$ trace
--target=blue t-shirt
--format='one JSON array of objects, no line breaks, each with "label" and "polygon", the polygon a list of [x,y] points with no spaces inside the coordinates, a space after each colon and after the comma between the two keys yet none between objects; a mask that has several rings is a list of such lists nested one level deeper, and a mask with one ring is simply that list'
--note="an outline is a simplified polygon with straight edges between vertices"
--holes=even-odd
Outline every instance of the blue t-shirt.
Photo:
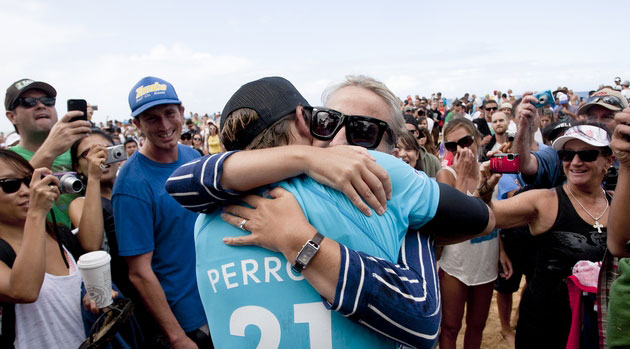
[{"label": "blue t-shirt", "polygon": [[197,214],[183,208],[166,192],[164,185],[171,173],[179,167],[199,156],[197,151],[189,147],[178,145],[178,160],[172,163],[158,163],[137,152],[123,165],[115,183],[112,201],[114,211],[116,233],[120,256],[134,256],[153,252],[151,263],[152,269],[160,282],[172,311],[185,332],[197,329],[206,323],[194,275],[195,269],[193,230]]},{"label": "blue t-shirt", "polygon": [[[195,236],[198,284],[214,342],[225,348],[278,347],[285,348],[395,348],[397,344],[362,325],[351,321],[340,314],[326,309],[319,295],[302,276],[293,272],[291,266],[282,255],[254,246],[234,247],[223,244],[222,237],[243,235],[247,233],[222,221],[219,211],[208,215],[200,215],[195,226]],[[295,196],[309,222],[325,235],[353,249],[395,262],[408,227],[417,229],[434,217],[439,199],[439,185],[422,173],[416,171],[400,160],[383,153],[371,152],[376,161],[389,173],[393,188],[392,198],[384,215],[363,216],[342,193],[317,183],[305,175],[278,183]]]}]

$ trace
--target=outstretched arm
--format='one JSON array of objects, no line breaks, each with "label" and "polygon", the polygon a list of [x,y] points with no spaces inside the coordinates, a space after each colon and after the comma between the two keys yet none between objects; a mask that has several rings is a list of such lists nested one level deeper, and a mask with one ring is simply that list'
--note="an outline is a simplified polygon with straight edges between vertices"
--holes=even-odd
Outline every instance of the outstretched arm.
[{"label": "outstretched arm", "polygon": [[380,213],[384,212],[387,200],[391,195],[391,182],[385,170],[379,166],[365,149],[359,147],[341,146],[329,148],[320,148],[308,146],[293,145],[280,147],[247,151],[222,153],[203,157],[184,165],[174,172],[166,183],[166,189],[183,207],[199,212],[211,212],[219,206],[239,197],[246,191],[302,174],[306,174],[318,182],[343,192],[365,215],[371,215],[370,206]]},{"label": "outstretched arm", "polygon": [[538,169],[538,163],[536,158],[530,151],[532,140],[532,134],[530,130],[533,126],[534,121],[537,115],[537,111],[532,103],[536,102],[536,98],[532,96],[532,92],[524,92],[523,98],[516,111],[519,122],[518,123],[518,129],[513,142],[513,151],[519,154],[520,158],[520,169],[522,174],[526,176],[536,176]]},{"label": "outstretched arm", "polygon": [[618,124],[615,128],[611,146],[620,163],[617,184],[610,209],[607,232],[608,236],[607,242],[609,251],[618,257],[630,257],[630,251],[627,250],[626,245],[630,239],[630,213],[628,209],[628,204],[630,200],[630,109],[626,109],[622,112],[616,114],[615,119]]}]

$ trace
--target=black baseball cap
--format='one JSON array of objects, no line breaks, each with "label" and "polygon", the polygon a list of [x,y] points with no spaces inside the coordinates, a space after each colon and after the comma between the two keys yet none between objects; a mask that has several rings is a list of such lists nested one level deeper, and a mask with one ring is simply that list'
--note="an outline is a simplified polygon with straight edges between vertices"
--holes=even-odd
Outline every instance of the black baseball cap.
[{"label": "black baseball cap", "polygon": [[299,104],[305,107],[311,107],[306,100],[294,86],[291,82],[281,77],[266,77],[261,79],[250,82],[240,87],[232,96],[228,101],[221,114],[220,126],[222,130],[225,123],[232,115],[231,114],[238,109],[247,108],[254,110],[259,116],[259,118],[237,133],[234,142],[223,138],[222,141],[227,150],[232,150],[243,149],[254,140],[254,138],[264,130],[285,116],[294,112]]},{"label": "black baseball cap", "polygon": [[56,97],[57,93],[53,87],[47,83],[40,81],[35,81],[31,79],[22,79],[15,82],[8,87],[6,92],[5,101],[5,109],[10,110],[14,108],[14,104],[21,95],[28,90],[37,89],[41,90],[46,93],[50,97]]},{"label": "black baseball cap", "polygon": [[565,120],[557,121],[551,124],[544,128],[541,132],[548,140],[552,142],[559,137],[563,135],[565,131],[574,126],[574,122],[570,119]]}]

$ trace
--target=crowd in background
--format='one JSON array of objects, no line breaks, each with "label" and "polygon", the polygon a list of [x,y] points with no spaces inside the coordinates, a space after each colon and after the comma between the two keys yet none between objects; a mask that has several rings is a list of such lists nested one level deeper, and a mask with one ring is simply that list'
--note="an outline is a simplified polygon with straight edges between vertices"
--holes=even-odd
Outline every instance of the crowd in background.
[{"label": "crowd in background", "polygon": [[[611,134],[616,129],[615,114],[627,108],[630,97],[630,81],[615,78],[613,82],[581,94],[562,86],[546,91],[515,93],[511,90],[449,98],[437,92],[428,97],[410,96],[399,100],[400,115],[406,127],[396,139],[396,155],[415,169],[470,196],[481,196],[494,209],[498,228],[488,235],[445,246],[439,250],[440,280],[443,310],[439,343],[441,348],[454,348],[463,320],[467,323],[464,342],[473,347],[480,345],[493,293],[496,289],[502,336],[519,347],[530,347],[538,337],[537,332],[543,325],[557,331],[549,343],[563,345],[570,331],[569,343],[582,333],[582,344],[598,346],[605,331],[605,311],[584,313],[578,322],[593,327],[573,329],[577,320],[567,321],[565,307],[551,314],[550,308],[569,303],[565,260],[556,266],[563,272],[550,272],[543,267],[545,263],[551,265],[559,258],[586,260],[596,263],[603,260],[602,271],[606,276],[619,262],[606,249],[605,233],[601,236],[600,221],[607,221],[620,163],[613,155],[610,145]],[[81,252],[104,248],[112,254],[113,278],[122,293],[141,304],[137,281],[132,279],[126,260],[119,254],[114,211],[123,209],[112,204],[115,185],[121,188],[119,173],[131,184],[123,162],[102,166],[107,157],[106,147],[123,144],[129,161],[138,162],[137,150],[156,141],[148,126],[135,119],[94,124],[90,107],[82,132],[90,135],[56,147],[42,140],[40,147],[55,149],[47,160],[30,153],[26,156],[19,145],[24,133],[0,134],[2,148],[13,149],[32,164],[1,154],[0,160],[27,173],[41,177],[30,183],[34,194],[40,194],[36,208],[43,212],[66,194],[54,191],[44,198],[41,193],[58,183],[47,174],[60,170],[71,170],[78,173],[86,188],[81,194],[68,198],[64,207],[67,219],[58,221],[67,225],[68,230],[79,228],[77,250],[66,249],[75,257]],[[177,127],[178,144],[195,149],[189,159],[226,152],[220,138],[221,113],[203,114],[188,112],[181,127]],[[494,182],[487,167],[494,154],[520,154],[520,173],[507,173]],[[588,240],[571,258],[548,251],[560,246],[554,234],[563,229],[577,229],[582,235],[574,238]],[[521,275],[526,277],[527,285],[522,292],[527,309],[520,315],[516,333],[512,324],[512,294],[520,289]],[[140,306],[137,314],[143,331],[154,331],[163,324],[148,319],[158,316],[154,310]],[[606,299],[609,285],[603,286],[601,276],[588,296],[577,298],[593,307],[597,295]],[[550,203],[560,202],[557,216],[532,215],[546,199]],[[199,344],[209,340],[207,323],[185,329],[187,337],[200,336]],[[597,175],[585,178],[570,165],[576,161],[596,168]],[[9,111],[28,106],[23,95],[5,108]],[[59,274],[67,258],[53,260],[43,257]],[[564,214],[563,219],[573,222],[580,219],[589,222],[579,226],[554,224]],[[26,235],[32,233],[24,215],[18,224]],[[167,347],[172,338],[167,332],[155,340]],[[100,217],[96,229],[86,214]],[[68,159],[60,168],[56,162],[67,152]],[[118,189],[131,198],[135,189]],[[590,200],[584,207],[571,190],[576,191],[579,198]],[[603,195],[586,189],[600,188],[603,182]],[[42,96],[35,96],[35,104],[45,104]],[[485,174],[488,188],[479,185]],[[540,286],[541,281],[556,287]],[[81,337],[75,327],[73,336]],[[553,191],[535,192],[555,187]],[[152,322],[146,328],[142,322]]]}]

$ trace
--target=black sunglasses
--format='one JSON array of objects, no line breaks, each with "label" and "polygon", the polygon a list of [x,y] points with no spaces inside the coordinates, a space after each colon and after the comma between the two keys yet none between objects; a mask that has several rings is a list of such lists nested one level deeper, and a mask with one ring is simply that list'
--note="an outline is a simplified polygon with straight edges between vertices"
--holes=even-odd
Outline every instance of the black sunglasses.
[{"label": "black sunglasses", "polygon": [[346,127],[346,137],[348,144],[360,146],[369,149],[376,148],[380,143],[385,132],[387,132],[393,144],[395,144],[395,138],[391,129],[385,121],[371,117],[354,115],[347,115],[331,109],[321,107],[304,109],[311,109],[312,113],[310,128],[310,132],[313,137],[320,140],[329,140],[333,139],[340,129],[344,126]]},{"label": "black sunglasses", "polygon": [[446,142],[445,141],[444,146],[447,150],[451,152],[455,152],[457,151],[457,147],[458,145],[463,148],[470,147],[474,142],[474,138],[470,135],[468,135],[461,138],[455,142],[455,141],[450,142]]},{"label": "black sunglasses", "polygon": [[587,105],[589,103],[595,103],[600,101],[607,104],[620,108],[620,109],[624,109],[624,105],[622,101],[618,97],[614,96],[606,95],[608,96],[595,96],[589,97],[586,101]]},{"label": "black sunglasses", "polygon": [[561,160],[567,162],[571,162],[574,158],[576,154],[577,154],[581,161],[586,162],[591,162],[595,161],[600,154],[600,150],[594,149],[590,149],[586,150],[575,151],[569,150],[558,150],[558,155]]},{"label": "black sunglasses", "polygon": [[485,108],[486,111],[495,111],[499,108],[497,107],[492,107],[488,108]]},{"label": "black sunglasses", "polygon": [[25,108],[30,108],[35,107],[39,100],[44,106],[50,107],[55,105],[56,98],[54,97],[43,96],[38,98],[34,97],[21,97],[16,100],[13,105],[13,109],[19,105]]},{"label": "black sunglasses", "polygon": [[0,186],[4,192],[8,194],[17,192],[20,188],[22,183],[24,183],[28,188],[29,186],[31,181],[31,177],[29,175],[28,177],[20,178],[10,178],[0,179]]},{"label": "black sunglasses", "polygon": [[201,138],[196,137],[192,139],[195,141],[201,141]]}]

